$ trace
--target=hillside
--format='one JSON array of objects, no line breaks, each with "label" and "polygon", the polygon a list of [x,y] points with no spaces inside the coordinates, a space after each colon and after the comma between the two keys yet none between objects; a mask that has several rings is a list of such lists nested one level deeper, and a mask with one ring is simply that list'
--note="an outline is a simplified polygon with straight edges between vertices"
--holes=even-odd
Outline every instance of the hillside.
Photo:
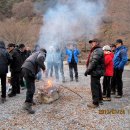
[{"label": "hillside", "polygon": [[[107,4],[106,7],[107,11],[103,20],[100,31],[98,35],[103,42],[104,44],[108,44],[113,43],[116,39],[121,38],[124,40],[125,45],[127,45],[130,49],[130,14],[129,16],[130,10],[130,1],[128,0],[107,0]],[[16,15],[12,11],[13,8],[16,3],[23,2],[24,0],[0,0],[0,20],[3,20],[7,18],[16,17],[18,15],[19,17],[19,14]],[[45,11],[49,8],[48,7],[55,5],[58,0],[44,0],[44,1],[43,3],[39,5],[38,2],[43,0],[33,0],[34,1],[29,0],[25,0],[26,1],[30,1],[30,3],[35,2],[34,8],[35,7],[37,6],[37,10],[38,9],[42,7],[43,10],[41,11]],[[27,17],[31,17],[31,19],[29,19],[29,22],[33,22],[31,21],[35,19],[36,20],[38,16],[39,18],[39,14],[36,14],[31,12],[27,13],[26,12],[24,13],[29,15],[28,16],[24,15],[17,19],[20,20],[24,19]],[[41,20],[39,25],[39,21],[35,21],[35,24],[38,24],[38,26],[42,23]],[[62,0],[63,2],[66,0]],[[16,12],[18,12],[17,9]],[[84,47],[83,44],[82,47]],[[30,7],[31,9],[31,6]],[[130,55],[130,52],[129,53]]]}]

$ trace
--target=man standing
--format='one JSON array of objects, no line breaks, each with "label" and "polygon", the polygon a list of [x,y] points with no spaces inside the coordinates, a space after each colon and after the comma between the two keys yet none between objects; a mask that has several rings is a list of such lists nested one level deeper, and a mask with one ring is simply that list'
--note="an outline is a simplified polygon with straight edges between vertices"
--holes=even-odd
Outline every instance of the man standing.
[{"label": "man standing", "polygon": [[88,57],[87,64],[86,62],[87,69],[84,75],[87,76],[87,75],[91,75],[91,86],[92,96],[93,102],[92,104],[88,104],[88,107],[94,108],[98,107],[100,102],[102,102],[102,94],[100,80],[101,76],[105,75],[104,74],[104,54],[102,49],[99,44],[99,40],[97,39],[92,39],[94,40],[90,40],[89,42],[91,46],[91,50],[89,55]]},{"label": "man standing", "polygon": [[0,76],[2,88],[1,102],[4,103],[6,100],[6,75],[8,72],[8,64],[9,64],[11,59],[8,52],[6,51],[4,42],[2,41],[0,41]]},{"label": "man standing", "polygon": [[11,81],[12,89],[11,93],[8,94],[9,97],[13,97],[17,95],[15,94],[20,94],[20,74],[21,70],[22,62],[20,51],[18,48],[15,48],[15,44],[11,43],[8,45],[8,50],[10,55],[12,59],[10,66],[11,76]]},{"label": "man standing", "polygon": [[24,78],[26,82],[27,91],[26,95],[26,99],[24,105],[24,110],[28,111],[29,114],[34,114],[35,112],[36,111],[32,110],[32,104],[34,104],[33,97],[33,96],[35,92],[35,82],[36,76],[39,71],[40,67],[44,72],[45,68],[44,61],[45,61],[46,55],[46,51],[45,49],[41,49],[40,51],[34,53],[27,58],[22,66],[22,71]]},{"label": "man standing", "polygon": [[77,66],[78,60],[78,56],[80,53],[80,52],[76,47],[75,45],[71,44],[69,49],[66,49],[66,54],[68,57],[69,70],[70,74],[70,81],[73,81],[73,68],[75,73],[75,79],[77,83],[78,81],[78,70]]},{"label": "man standing", "polygon": [[[122,76],[124,68],[124,67],[126,64],[128,60],[127,51],[129,50],[123,45],[123,41],[121,39],[117,39],[115,44],[116,46],[116,48],[114,58],[114,77],[117,89],[117,93],[116,98],[121,98],[123,94],[123,87]],[[113,85],[112,87],[114,87]]]}]

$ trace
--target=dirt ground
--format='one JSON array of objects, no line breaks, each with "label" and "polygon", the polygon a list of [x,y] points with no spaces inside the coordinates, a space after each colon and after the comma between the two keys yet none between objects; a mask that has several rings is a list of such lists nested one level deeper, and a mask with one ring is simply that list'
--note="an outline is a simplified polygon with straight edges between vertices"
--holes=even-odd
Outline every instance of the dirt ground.
[{"label": "dirt ground", "polygon": [[[25,99],[26,90],[21,90],[21,94],[16,96],[16,97],[11,98],[7,98],[7,102],[4,104],[0,104],[0,130],[130,130],[130,79],[129,81],[130,76],[130,72],[129,70],[125,70],[123,75],[124,89],[124,94],[123,98],[119,99],[117,99],[112,96],[112,101],[110,102],[104,102],[104,105],[101,106],[95,109],[91,109],[87,107],[87,104],[92,101],[91,100],[90,79],[89,75],[88,77],[84,77],[85,66],[78,66],[79,74],[79,82],[69,82],[70,78],[69,80],[68,66],[65,66],[65,72],[66,82],[62,85],[66,86],[79,94],[83,97],[82,99],[75,94],[65,89],[62,89],[60,99],[56,101],[51,104],[41,104],[37,103],[37,105],[33,107],[36,111],[35,115],[30,115],[26,113],[26,112],[22,110],[22,106]],[[36,83],[36,86],[42,85],[42,81]]]}]

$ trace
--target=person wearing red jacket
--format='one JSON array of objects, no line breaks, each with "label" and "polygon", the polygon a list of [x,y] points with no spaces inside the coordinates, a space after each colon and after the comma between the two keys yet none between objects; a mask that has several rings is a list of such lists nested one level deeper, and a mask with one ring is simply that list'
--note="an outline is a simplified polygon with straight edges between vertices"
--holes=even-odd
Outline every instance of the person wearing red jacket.
[{"label": "person wearing red jacket", "polygon": [[111,101],[111,84],[110,86],[111,79],[113,75],[114,70],[114,66],[113,61],[114,55],[111,51],[111,50],[110,46],[107,45],[103,47],[104,55],[105,68],[105,72],[103,80],[103,101]]}]

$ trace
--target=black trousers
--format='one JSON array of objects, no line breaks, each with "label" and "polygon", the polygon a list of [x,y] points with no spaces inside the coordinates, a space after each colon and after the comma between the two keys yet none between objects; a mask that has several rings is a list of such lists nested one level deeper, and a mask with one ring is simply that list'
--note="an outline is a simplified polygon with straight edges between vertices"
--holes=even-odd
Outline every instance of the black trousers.
[{"label": "black trousers", "polygon": [[98,105],[99,105],[99,103],[102,99],[102,92],[101,88],[100,79],[102,77],[96,76],[91,76],[91,90],[92,94],[93,104]]},{"label": "black trousers", "polygon": [[111,79],[111,91],[115,93],[116,91],[116,71],[114,69],[114,74],[112,78]]},{"label": "black trousers", "polygon": [[111,97],[111,77],[109,76],[104,76],[103,81],[103,95],[107,95],[105,96],[109,98]]},{"label": "black trousers", "polygon": [[117,94],[121,96],[123,95],[123,83],[122,79],[123,69],[114,69],[114,73],[113,80],[111,85],[113,90],[117,89]]},{"label": "black trousers", "polygon": [[6,74],[0,74],[1,84],[2,89],[2,93],[1,97],[4,98],[6,98]]},{"label": "black trousers", "polygon": [[15,94],[20,93],[20,72],[11,72],[11,78],[12,92],[10,93]]},{"label": "black trousers", "polygon": [[27,90],[26,94],[26,98],[25,102],[32,103],[33,102],[33,98],[35,91],[35,77],[33,77],[31,71],[30,71],[27,69],[23,68],[22,71],[26,84]]},{"label": "black trousers", "polygon": [[78,79],[78,72],[77,63],[69,63],[69,66],[70,78],[74,79],[73,78],[73,68],[75,73],[75,78]]}]

